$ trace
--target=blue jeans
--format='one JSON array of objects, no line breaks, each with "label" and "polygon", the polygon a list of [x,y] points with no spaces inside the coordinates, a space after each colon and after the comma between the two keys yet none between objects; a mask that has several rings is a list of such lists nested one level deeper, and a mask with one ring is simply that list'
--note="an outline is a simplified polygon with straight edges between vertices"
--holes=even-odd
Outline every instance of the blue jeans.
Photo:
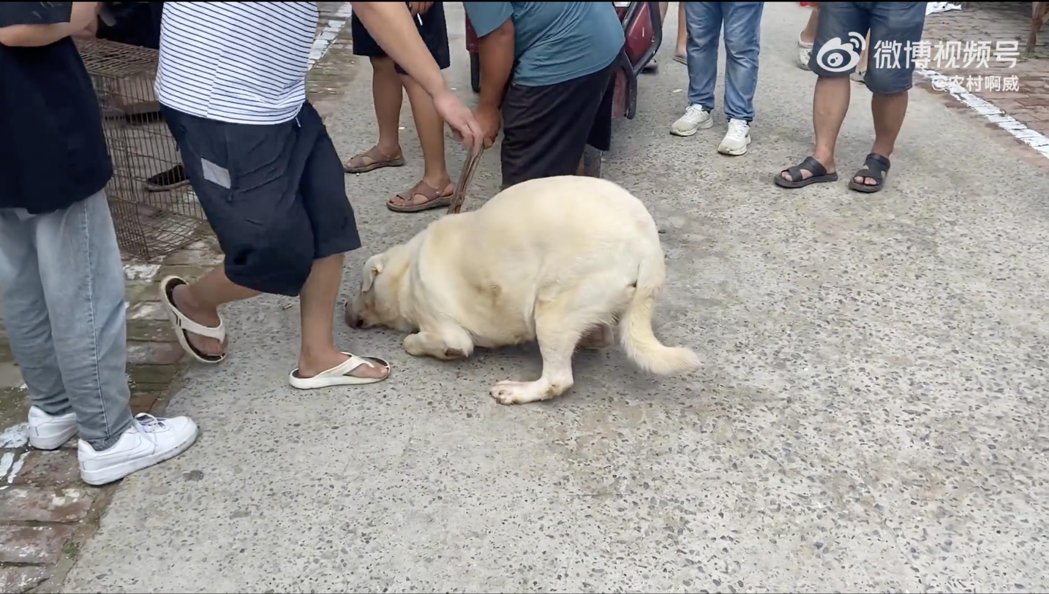
[{"label": "blue jeans", "polygon": [[763,10],[763,2],[685,2],[685,13],[687,33],[687,65],[689,77],[688,101],[690,105],[700,105],[709,112],[714,108],[714,92],[716,83],[719,40],[723,23],[726,54],[725,112],[728,117],[749,122],[754,118],[753,102],[758,76],[760,37],[760,23]]},{"label": "blue jeans", "polygon": [[0,209],[0,292],[11,350],[19,365],[32,403],[50,415],[76,414],[80,436],[98,451],[112,446],[132,423],[126,368],[127,350],[123,268],[111,216],[104,194],[100,192],[63,210],[32,216],[22,209]]}]

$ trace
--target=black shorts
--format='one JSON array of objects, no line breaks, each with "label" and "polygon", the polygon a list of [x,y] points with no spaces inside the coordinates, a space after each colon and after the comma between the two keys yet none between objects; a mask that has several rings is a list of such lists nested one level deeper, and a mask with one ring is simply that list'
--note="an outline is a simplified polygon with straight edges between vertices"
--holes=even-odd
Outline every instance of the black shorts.
[{"label": "black shorts", "polygon": [[297,296],[309,276],[314,260],[360,248],[361,244],[353,211],[346,196],[343,166],[318,112],[307,102],[292,121],[274,125],[233,124],[196,117],[162,106],[162,112],[177,143],[189,180],[225,255],[225,273],[235,284],[265,293]]},{"label": "black shorts", "polygon": [[[442,70],[450,67],[450,58],[447,28],[442,2],[435,2],[429,10],[425,13],[413,18],[415,22],[419,33],[434,59]],[[351,18],[351,30],[354,55],[372,57],[383,57],[387,55],[360,21],[355,13]],[[397,73],[406,74],[399,65],[396,66]]]},{"label": "black shorts", "polygon": [[601,151],[609,151],[611,139],[612,107],[614,91],[614,73],[620,62],[618,58],[601,71],[563,82],[543,87],[527,87],[511,84],[503,105],[503,137],[501,151],[501,164],[504,189],[516,184],[533,179],[565,175],[575,175],[587,144]]}]

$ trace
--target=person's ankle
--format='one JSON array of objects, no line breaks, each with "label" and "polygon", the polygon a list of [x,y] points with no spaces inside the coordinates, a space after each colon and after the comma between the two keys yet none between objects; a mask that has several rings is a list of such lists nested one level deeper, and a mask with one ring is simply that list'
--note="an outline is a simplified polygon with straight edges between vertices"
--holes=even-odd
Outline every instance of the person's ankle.
[{"label": "person's ankle", "polygon": [[825,154],[817,151],[813,154],[813,158],[824,166],[828,173],[833,173],[835,170],[834,154]]},{"label": "person's ankle", "polygon": [[340,352],[333,347],[324,349],[312,350],[303,349],[301,353],[298,365],[299,373],[300,377],[313,377],[324,371],[334,368],[346,361],[349,357],[345,354]]},{"label": "person's ankle", "polygon": [[172,292],[172,298],[177,309],[192,320],[198,323],[206,325],[219,323],[219,319],[217,308],[207,306],[200,303],[195,299],[192,291],[188,285],[177,285]]},{"label": "person's ankle", "polygon": [[401,149],[398,143],[388,144],[381,141],[376,146],[376,147],[380,153],[389,158],[395,158],[400,155]]},{"label": "person's ankle", "polygon": [[425,173],[422,179],[425,183],[438,190],[443,192],[446,187],[452,183],[449,175],[447,172],[437,173],[438,174]]}]

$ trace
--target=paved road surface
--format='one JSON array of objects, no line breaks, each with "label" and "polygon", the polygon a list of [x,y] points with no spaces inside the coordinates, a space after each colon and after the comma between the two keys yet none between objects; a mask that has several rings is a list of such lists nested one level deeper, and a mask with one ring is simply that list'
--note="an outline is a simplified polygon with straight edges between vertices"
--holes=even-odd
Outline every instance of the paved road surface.
[{"label": "paved road surface", "polygon": [[[660,381],[637,372],[618,350],[577,356],[575,389],[552,403],[508,408],[493,403],[486,391],[497,379],[534,377],[540,366],[534,347],[482,353],[462,364],[412,360],[394,333],[337,330],[341,344],[392,358],[394,378],[375,387],[303,395],[286,386],[298,348],[298,309],[268,297],[227,309],[232,355],[220,369],[195,368],[167,412],[193,414],[206,432],[189,454],[126,480],[66,584],[69,591],[366,591],[431,590],[520,591],[1043,590],[1049,587],[1049,483],[1046,385],[1049,277],[1046,169],[1005,136],[926,91],[915,91],[887,192],[868,197],[846,191],[845,182],[788,193],[772,186],[772,173],[803,158],[809,149],[812,76],[793,67],[793,43],[808,14],[794,3],[766,7],[755,141],[749,155],[731,160],[714,152],[725,126],[719,103],[716,127],[689,139],[671,138],[667,129],[684,106],[686,75],[664,46],[661,73],[643,78],[638,119],[619,125],[605,172],[646,201],[664,232],[670,279],[657,311],[657,332],[668,344],[689,343],[706,364],[692,377]],[[436,216],[389,214],[382,203],[414,181],[422,162],[407,106],[402,114],[408,167],[346,179],[367,247],[348,258],[344,296],[358,286],[360,266],[368,254],[406,239]],[[329,124],[344,157],[371,145],[374,131],[368,70],[362,69]],[[860,166],[872,138],[868,93],[856,86],[838,155],[846,173]],[[448,8],[454,59],[448,77],[470,99],[461,6]],[[490,152],[475,183],[489,196],[498,183],[496,151]],[[449,149],[455,176],[463,156]]]}]

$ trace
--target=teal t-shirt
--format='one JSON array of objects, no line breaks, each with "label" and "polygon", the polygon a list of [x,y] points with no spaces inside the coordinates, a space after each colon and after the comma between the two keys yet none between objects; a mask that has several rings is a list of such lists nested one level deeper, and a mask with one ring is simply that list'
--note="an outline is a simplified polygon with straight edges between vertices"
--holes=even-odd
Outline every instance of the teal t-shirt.
[{"label": "teal t-shirt", "polygon": [[477,35],[483,38],[511,18],[515,29],[515,56],[517,64],[512,77],[513,84],[530,87],[552,85],[600,71],[614,61],[625,43],[623,29],[612,2],[464,2],[466,12]]}]

